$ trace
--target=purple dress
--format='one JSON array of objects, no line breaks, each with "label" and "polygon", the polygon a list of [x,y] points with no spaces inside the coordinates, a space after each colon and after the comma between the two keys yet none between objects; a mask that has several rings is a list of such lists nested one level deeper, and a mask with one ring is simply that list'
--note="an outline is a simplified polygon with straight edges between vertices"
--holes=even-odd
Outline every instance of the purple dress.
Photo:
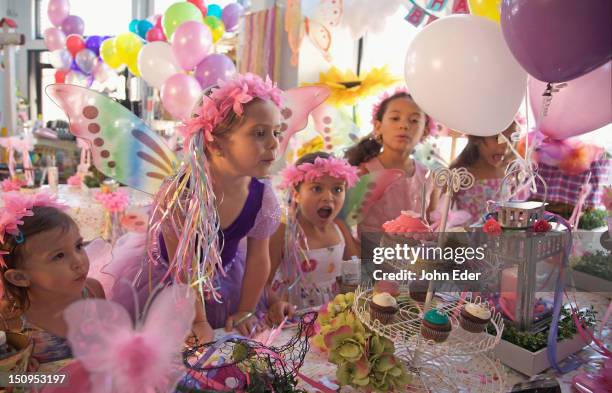
[{"label": "purple dress", "polygon": [[[224,245],[221,254],[222,264],[226,274],[217,273],[215,278],[218,291],[222,299],[221,303],[211,300],[206,302],[206,312],[208,321],[214,329],[224,327],[227,317],[236,312],[239,304],[242,283],[246,265],[246,238],[264,239],[270,237],[276,230],[280,222],[281,211],[277,199],[269,182],[252,178],[249,187],[249,192],[245,203],[240,213],[233,223],[226,228],[219,231],[220,243]],[[124,305],[132,315],[140,314],[134,310],[134,292],[136,293],[138,305],[141,312],[150,292],[150,288],[155,288],[158,284],[167,285],[172,283],[172,277],[166,277],[168,265],[168,257],[163,238],[160,233],[159,238],[159,263],[150,263],[143,261],[146,257],[140,257],[137,263],[121,263],[132,266],[119,276],[123,278],[114,285],[112,299]],[[124,254],[119,250],[114,250],[115,254]],[[144,248],[139,255],[145,255]]]}]

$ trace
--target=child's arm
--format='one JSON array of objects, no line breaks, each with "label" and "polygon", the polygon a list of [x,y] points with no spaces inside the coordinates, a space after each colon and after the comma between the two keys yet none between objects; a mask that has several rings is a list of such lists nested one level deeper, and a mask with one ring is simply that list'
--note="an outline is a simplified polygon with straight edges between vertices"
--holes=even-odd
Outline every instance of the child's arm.
[{"label": "child's arm", "polygon": [[247,237],[247,251],[245,272],[243,278],[239,304],[237,313],[229,317],[226,322],[226,330],[230,331],[235,328],[241,334],[247,336],[251,335],[253,327],[258,327],[253,317],[234,325],[249,313],[254,313],[257,305],[260,299],[265,285],[268,279],[270,271],[269,238],[258,239],[251,237]]},{"label": "child's arm", "polygon": [[268,324],[272,326],[280,324],[285,317],[292,318],[295,307],[284,300],[271,288],[275,275],[282,261],[284,247],[285,243],[284,240],[286,226],[284,224],[280,224],[278,229],[271,237],[269,247],[271,262],[271,268],[266,288],[268,300],[268,312],[266,316]]},{"label": "child's arm", "polygon": [[270,285],[272,284],[274,277],[282,260],[284,246],[285,224],[281,223],[279,227],[275,233],[270,237],[269,246],[269,252],[271,265],[270,272],[267,283]]},{"label": "child's arm", "polygon": [[345,244],[344,252],[343,257],[344,260],[349,260],[353,256],[360,256],[360,245],[359,241],[354,238],[351,234],[350,231],[344,222],[340,220],[335,220],[335,222],[339,227],[344,238]]}]

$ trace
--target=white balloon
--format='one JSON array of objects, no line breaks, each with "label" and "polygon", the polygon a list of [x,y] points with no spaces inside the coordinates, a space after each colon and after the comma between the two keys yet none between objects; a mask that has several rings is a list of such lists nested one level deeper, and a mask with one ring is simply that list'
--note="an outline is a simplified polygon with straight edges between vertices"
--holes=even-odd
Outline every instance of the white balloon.
[{"label": "white balloon", "polygon": [[175,74],[183,72],[175,58],[170,44],[162,41],[155,41],[149,43],[142,48],[138,57],[138,65],[143,79],[150,85],[157,88],[161,88],[166,79]]},{"label": "white balloon", "polygon": [[76,71],[72,71],[68,72],[65,78],[65,83],[67,84],[71,84],[83,87],[89,87],[90,83],[90,80],[87,75],[84,75],[83,73]]},{"label": "white balloon", "polygon": [[480,136],[489,136],[498,134],[509,126],[518,110],[525,94],[527,83],[527,74],[513,57],[506,44],[498,24],[485,18],[469,15],[455,15],[440,19],[427,26],[416,35],[407,52],[405,64],[405,74],[407,86],[416,103],[429,115],[449,128],[471,135]]},{"label": "white balloon", "polygon": [[69,52],[65,49],[58,49],[51,52],[49,56],[50,64],[55,68],[64,71],[70,70],[72,58]]}]

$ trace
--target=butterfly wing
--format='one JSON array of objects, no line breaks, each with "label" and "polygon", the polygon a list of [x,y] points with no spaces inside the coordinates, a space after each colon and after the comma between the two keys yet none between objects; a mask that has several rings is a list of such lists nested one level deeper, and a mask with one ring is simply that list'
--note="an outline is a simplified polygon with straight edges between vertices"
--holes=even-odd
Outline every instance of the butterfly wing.
[{"label": "butterfly wing", "polygon": [[316,108],[312,113],[312,117],[314,121],[315,130],[320,134],[323,139],[324,145],[324,150],[330,152],[340,152],[345,148],[358,142],[360,130],[350,118],[339,109],[327,104],[322,104]]},{"label": "butterfly wing", "polygon": [[70,131],[76,136],[91,143],[93,162],[97,169],[106,175],[134,188],[150,194],[155,194],[161,185],[162,181],[173,173],[178,164],[175,154],[167,147],[162,138],[150,129],[143,121],[117,102],[99,93],[79,86],[64,84],[55,84],[47,87],[46,92],[49,96],[68,116],[70,123]]},{"label": "butterfly wing", "polygon": [[397,169],[386,169],[369,173],[362,176],[357,184],[353,188],[349,190],[343,210],[343,216],[346,217],[347,224],[351,225],[355,225],[361,222],[373,204],[381,198],[388,187],[394,182],[404,176],[404,172]]},{"label": "butterfly wing", "polygon": [[322,0],[312,18],[305,18],[304,24],[307,35],[312,42],[321,52],[327,61],[331,60],[329,53],[332,40],[330,29],[337,27],[341,21],[343,10],[342,0]]},{"label": "butterfly wing", "polygon": [[305,86],[288,90],[283,93],[283,107],[281,111],[281,131],[283,131],[280,150],[281,154],[285,152],[292,136],[299,131],[305,128],[308,123],[308,117],[312,111],[324,102],[328,97],[330,93],[329,88],[322,86]]}]

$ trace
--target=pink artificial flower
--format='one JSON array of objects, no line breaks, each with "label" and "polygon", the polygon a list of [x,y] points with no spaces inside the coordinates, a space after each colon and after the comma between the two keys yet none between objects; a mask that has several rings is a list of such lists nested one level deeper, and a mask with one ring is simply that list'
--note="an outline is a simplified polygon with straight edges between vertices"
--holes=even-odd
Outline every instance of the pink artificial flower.
[{"label": "pink artificial flower", "polygon": [[22,181],[18,179],[12,179],[8,178],[0,182],[1,186],[3,192],[18,191],[22,188],[21,187],[25,185],[25,182]]},{"label": "pink artificial flower", "polygon": [[69,177],[67,180],[67,184],[71,186],[81,186],[83,179],[80,174],[79,175],[78,173],[74,175]]},{"label": "pink artificial flower", "polygon": [[284,169],[281,173],[283,180],[280,187],[286,189],[296,186],[303,181],[314,181],[326,175],[346,181],[348,187],[351,187],[358,181],[357,168],[349,164],[346,160],[333,157],[325,158],[317,157],[313,163],[304,163],[297,166],[293,165]]},{"label": "pink artificial flower", "polygon": [[95,199],[102,204],[105,209],[110,212],[123,212],[128,207],[129,203],[129,195],[124,190],[119,190],[109,193],[99,192],[95,195]]}]

